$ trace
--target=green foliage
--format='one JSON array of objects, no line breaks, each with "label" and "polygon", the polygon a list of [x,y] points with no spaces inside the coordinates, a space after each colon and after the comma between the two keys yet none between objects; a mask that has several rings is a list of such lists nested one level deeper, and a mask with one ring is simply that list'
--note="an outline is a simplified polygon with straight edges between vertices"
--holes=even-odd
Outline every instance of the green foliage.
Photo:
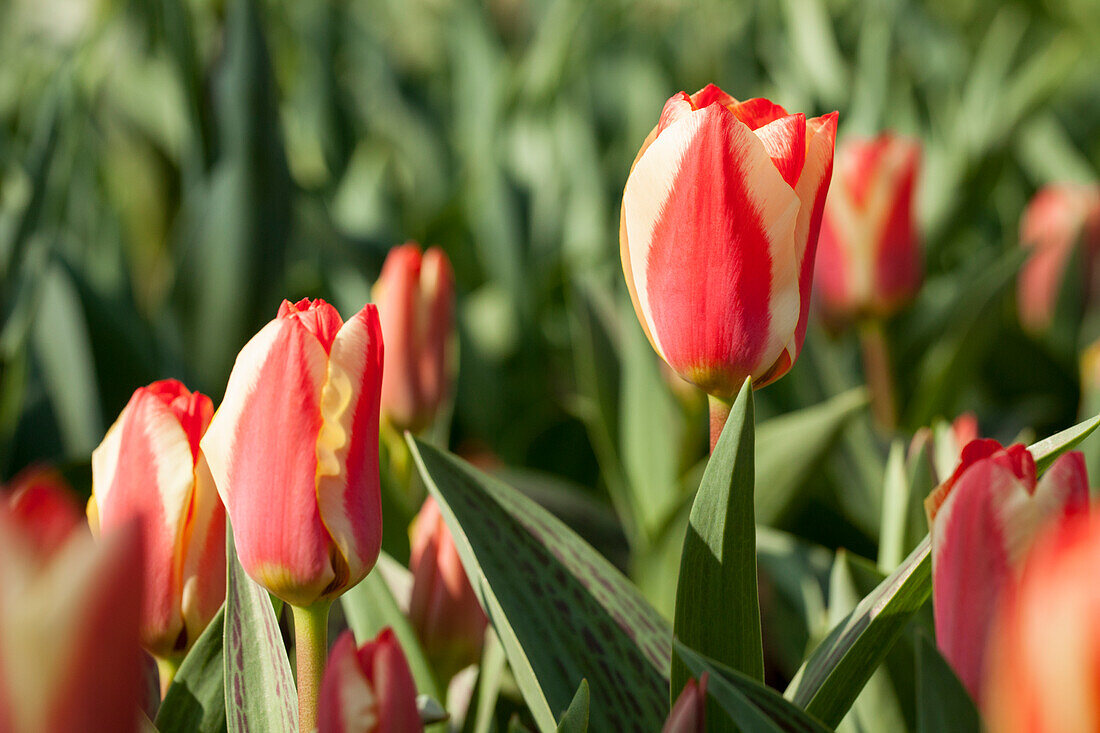
[{"label": "green foliage", "polygon": [[158,710],[155,724],[160,733],[184,733],[195,731],[202,733],[220,733],[227,730],[224,684],[223,657],[224,606],[200,636],[181,665]]}]

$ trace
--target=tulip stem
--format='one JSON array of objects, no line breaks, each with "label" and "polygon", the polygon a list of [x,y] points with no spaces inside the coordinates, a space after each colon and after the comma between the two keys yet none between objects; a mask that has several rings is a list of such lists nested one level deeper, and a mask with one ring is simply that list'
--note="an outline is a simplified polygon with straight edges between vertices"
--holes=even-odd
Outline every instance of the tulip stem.
[{"label": "tulip stem", "polygon": [[865,378],[870,392],[872,413],[877,424],[884,432],[892,432],[897,426],[893,377],[889,350],[881,321],[874,319],[863,321],[859,329]]},{"label": "tulip stem", "polygon": [[158,669],[161,695],[162,701],[166,696],[167,692],[174,679],[179,669],[182,659],[177,657],[158,657],[155,658]]},{"label": "tulip stem", "polygon": [[710,451],[712,454],[715,447],[731,411],[732,403],[721,398],[710,395],[708,396],[709,410],[710,442]]},{"label": "tulip stem", "polygon": [[328,652],[327,636],[329,611],[333,601],[321,601],[311,606],[305,607],[292,606],[295,636],[297,687],[299,706],[299,728],[302,733],[316,730],[318,718],[318,702],[320,687]]}]

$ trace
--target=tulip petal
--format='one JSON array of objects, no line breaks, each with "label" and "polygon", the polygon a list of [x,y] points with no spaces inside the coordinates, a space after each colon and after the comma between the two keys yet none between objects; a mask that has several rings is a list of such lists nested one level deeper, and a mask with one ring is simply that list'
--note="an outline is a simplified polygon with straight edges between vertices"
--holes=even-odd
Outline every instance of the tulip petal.
[{"label": "tulip petal", "polygon": [[410,733],[424,730],[416,705],[416,687],[404,654],[392,629],[387,626],[375,640],[364,645],[358,652],[360,666],[365,670],[374,690],[378,703],[379,725],[376,733]]},{"label": "tulip petal", "polygon": [[768,123],[754,131],[763,144],[765,149],[785,181],[794,189],[804,167],[806,156],[806,125],[805,116],[800,113],[783,117]]},{"label": "tulip petal", "polygon": [[713,394],[732,394],[747,376],[773,364],[793,330],[799,314],[794,233],[799,201],[776,169],[759,138],[722,107],[713,104],[670,125],[642,154],[627,182],[623,201],[630,268],[635,278],[637,300],[656,349],[675,370]]},{"label": "tulip petal", "polygon": [[382,518],[381,514],[377,434],[383,363],[383,346],[381,326],[375,306],[367,305],[341,328],[334,340],[328,364],[327,378],[322,389],[320,408],[323,421],[316,445],[316,500],[321,520],[346,563],[347,581],[339,577],[341,590],[358,582],[373,568],[380,550]]},{"label": "tulip petal", "polygon": [[416,244],[410,243],[393,249],[388,255],[373,296],[383,320],[383,336],[388,347],[385,368],[390,377],[383,377],[382,392],[388,415],[403,425],[412,425],[423,400],[417,365],[417,332],[415,295],[418,290],[422,260],[420,249]]},{"label": "tulip petal", "polygon": [[[713,83],[710,83],[688,98],[694,109],[702,109],[715,103],[728,108],[738,104],[737,100]],[[688,97],[682,91],[683,97]]]},{"label": "tulip petal", "polygon": [[317,496],[317,441],[322,422],[320,400],[327,373],[327,356],[320,340],[295,318],[276,318],[248,342],[238,356],[226,388],[225,397],[203,439],[202,450],[233,525],[240,563],[253,579],[288,602],[305,605],[315,602],[335,578],[329,551],[329,535],[320,517]]},{"label": "tulip petal", "polygon": [[318,704],[319,708],[318,725],[319,733],[359,733],[363,731],[375,731],[378,724],[377,700],[360,664],[354,638],[349,630],[340,635],[331,650],[320,689]]},{"label": "tulip petal", "polygon": [[226,571],[225,511],[205,457],[201,452],[195,470],[195,481],[188,521],[181,544],[184,553],[181,576],[181,608],[188,644],[193,643],[216,613],[225,599],[226,587]]},{"label": "tulip petal", "polygon": [[420,275],[420,289],[422,300],[422,341],[420,348],[419,370],[422,395],[426,402],[425,411],[429,406],[433,412],[445,395],[448,380],[447,375],[448,341],[452,338],[454,302],[454,277],[450,262],[444,252],[436,246],[425,251],[422,261]]}]

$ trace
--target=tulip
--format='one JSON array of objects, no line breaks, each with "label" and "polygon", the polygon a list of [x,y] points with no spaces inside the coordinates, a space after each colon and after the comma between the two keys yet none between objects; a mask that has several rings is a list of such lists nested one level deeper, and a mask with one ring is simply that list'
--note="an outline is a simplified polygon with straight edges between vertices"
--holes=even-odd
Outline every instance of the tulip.
[{"label": "tulip", "polygon": [[5,488],[8,509],[14,522],[22,528],[25,536],[35,544],[35,551],[39,554],[49,554],[63,545],[73,532],[81,531],[85,524],[83,512],[72,489],[59,472],[52,468],[37,466],[31,466],[18,473]]},{"label": "tulip", "polygon": [[86,532],[74,532],[59,546],[43,551],[40,538],[30,536],[6,507],[0,505],[0,661],[0,730],[15,733],[78,731],[112,733],[138,730],[142,684],[142,658],[139,639],[143,571],[140,528],[134,522],[107,534],[97,546]]},{"label": "tulip", "polygon": [[[1088,301],[1100,296],[1100,272],[1094,262],[1100,251],[1100,186],[1079,186],[1063,184],[1049,186],[1040,190],[1030,202],[1021,219],[1020,243],[1032,253],[1021,269],[1017,284],[1017,302],[1021,324],[1031,333],[1041,333],[1051,325],[1064,283],[1076,281]],[[1078,248],[1082,257],[1074,272],[1070,272],[1070,264]]]},{"label": "tulip", "polygon": [[662,729],[662,733],[703,733],[706,729],[705,721],[706,701],[706,690],[708,675],[705,671],[696,683],[696,679],[689,679],[675,702],[668,718]]},{"label": "tulip", "polygon": [[225,514],[199,442],[214,413],[210,399],[175,380],[165,380],[137,389],[92,456],[93,497],[87,506],[92,529],[104,534],[135,519],[142,524],[146,572],[141,634],[144,646],[158,659],[179,662],[216,613],[225,597]]},{"label": "tulip", "polygon": [[920,158],[920,146],[915,142],[887,132],[870,139],[850,139],[839,147],[837,155],[837,177],[830,189],[822,221],[815,278],[819,300],[826,314],[836,323],[859,318],[886,318],[910,301],[921,283],[921,253],[913,212],[914,197]]},{"label": "tulip", "polygon": [[405,656],[392,629],[386,628],[372,641],[357,649],[351,631],[345,631],[335,643],[322,681],[318,725],[319,733],[414,733],[423,729],[416,703],[416,688]]},{"label": "tulip", "polygon": [[409,617],[434,667],[444,679],[449,679],[456,672],[478,661],[484,639],[487,619],[468,579],[451,534],[435,500],[429,495],[414,522],[411,548],[410,568],[413,578],[409,609]]},{"label": "tulip", "polygon": [[1100,729],[1100,588],[1100,517],[1081,518],[1052,525],[1037,542],[1027,557],[1020,582],[1004,599],[991,635],[984,712],[991,733],[1093,733]]},{"label": "tulip", "polygon": [[804,341],[818,229],[831,174],[837,113],[808,120],[762,98],[739,102],[717,87],[710,85],[693,95],[680,92],[667,101],[658,122],[638,153],[624,189],[620,226],[620,251],[625,278],[638,319],[655,350],[676,372],[714,397],[729,401],[750,375],[757,388],[778,379],[791,368]]},{"label": "tulip", "polygon": [[1002,592],[1015,580],[1024,556],[1038,530],[1047,522],[1088,511],[1088,483],[1083,456],[1078,452],[1067,453],[1058,459],[1037,482],[1034,458],[1021,444],[1003,448],[994,440],[974,440],[963,449],[960,463],[951,477],[930,494],[925,504],[930,524],[933,577],[933,605],[937,643],[944,656],[975,699],[979,699],[989,629]]},{"label": "tulip", "polygon": [[378,306],[383,337],[388,346],[382,382],[381,411],[386,420],[398,430],[420,431],[431,423],[448,390],[448,352],[453,330],[454,280],[452,269],[446,254],[437,247],[429,248],[422,256],[420,246],[411,242],[391,250],[371,295]]},{"label": "tulip", "polygon": [[284,301],[276,317],[244,346],[237,358],[227,385],[224,399],[201,443],[232,524],[236,547],[242,567],[260,585],[292,605],[303,607],[335,598],[365,577],[377,561],[381,539],[381,513],[378,462],[378,407],[383,355],[382,341],[376,308],[369,304],[344,324],[337,310],[323,300],[304,300],[294,304]]}]

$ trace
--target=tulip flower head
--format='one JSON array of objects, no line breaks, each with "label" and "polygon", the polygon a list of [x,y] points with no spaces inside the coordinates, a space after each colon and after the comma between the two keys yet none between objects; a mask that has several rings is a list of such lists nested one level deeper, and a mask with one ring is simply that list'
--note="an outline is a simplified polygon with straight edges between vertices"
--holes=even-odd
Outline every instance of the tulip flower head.
[{"label": "tulip flower head", "polygon": [[392,629],[386,628],[372,641],[357,649],[351,631],[344,631],[333,646],[321,685],[318,722],[319,733],[416,733],[423,729],[416,703],[416,687],[403,651]]},{"label": "tulip flower head", "polygon": [[[1041,333],[1051,325],[1064,285],[1076,278],[1087,302],[1100,296],[1100,268],[1096,267],[1096,259],[1100,252],[1100,185],[1086,186],[1063,184],[1049,186],[1040,190],[1030,202],[1021,219],[1020,243],[1032,253],[1021,269],[1017,284],[1017,303],[1021,325],[1031,333]],[[1069,271],[1075,251],[1080,253],[1079,271]]]},{"label": "tulip flower head", "polygon": [[43,549],[40,538],[30,536],[5,506],[0,506],[0,644],[0,730],[16,733],[87,731],[93,733],[123,733],[138,730],[142,664],[139,635],[143,573],[140,528],[134,521],[105,534],[97,544],[87,532],[72,532],[58,547]]},{"label": "tulip flower head", "polygon": [[397,429],[417,432],[430,425],[449,388],[449,347],[453,332],[454,280],[452,269],[446,254],[439,247],[432,247],[422,254],[419,245],[409,242],[390,251],[371,296],[378,306],[383,336],[388,346],[382,385],[381,410],[386,420]]},{"label": "tulip flower head", "polygon": [[1100,728],[1100,594],[1100,518],[1095,516],[1054,523],[1044,532],[1027,557],[1019,584],[1003,600],[991,635],[984,710],[991,733],[1092,733]]},{"label": "tulip flower head", "polygon": [[5,487],[7,506],[12,518],[23,530],[25,538],[35,543],[38,554],[48,554],[63,545],[70,537],[73,532],[86,530],[84,513],[72,489],[59,472],[52,468],[40,466],[31,466],[18,473]]},{"label": "tulip flower head", "polygon": [[381,331],[375,306],[369,304],[345,323],[334,307],[321,300],[303,300],[295,304],[284,301],[276,317],[245,345],[236,359],[222,402],[201,444],[232,524],[237,552],[244,570],[258,583],[290,604],[303,607],[336,597],[365,577],[377,561],[381,540],[381,511],[378,460],[378,416],[383,354]]},{"label": "tulip flower head", "polygon": [[830,188],[821,228],[815,278],[817,297],[831,321],[843,322],[862,317],[884,318],[893,314],[915,296],[921,281],[921,256],[913,209],[921,147],[915,142],[887,132],[871,139],[849,139],[839,147],[837,154],[837,175]]},{"label": "tulip flower head", "polygon": [[468,579],[451,534],[435,500],[429,496],[425,501],[414,523],[411,549],[410,568],[413,578],[409,610],[410,619],[433,665],[444,679],[478,660],[484,639],[487,619]]},{"label": "tulip flower head", "polygon": [[662,729],[662,733],[704,733],[706,729],[705,720],[708,673],[704,672],[697,681],[693,678],[688,680],[675,702],[668,718]]},{"label": "tulip flower head", "polygon": [[739,102],[712,84],[692,95],[681,92],[668,100],[658,122],[638,153],[624,189],[620,226],[620,250],[625,279],[637,315],[653,347],[676,372],[714,396],[727,399],[735,395],[749,375],[758,388],[782,376],[792,367],[805,337],[817,236],[831,174],[837,113],[808,120],[762,98]]},{"label": "tulip flower head", "polygon": [[92,456],[93,496],[87,507],[92,528],[103,535],[135,519],[142,524],[146,572],[142,627],[142,642],[153,655],[165,659],[184,655],[216,613],[225,597],[225,513],[199,443],[214,411],[209,397],[190,390],[176,380],[162,380],[137,390]]},{"label": "tulip flower head", "polygon": [[1014,582],[1024,557],[1038,531],[1048,522],[1088,511],[1088,484],[1083,455],[1076,451],[1061,456],[1038,481],[1033,457],[1022,444],[1003,448],[994,440],[980,439],[967,444],[955,473],[930,494],[926,502],[932,543],[933,603],[937,643],[942,653],[975,699],[979,699],[988,635],[1001,594]]}]

